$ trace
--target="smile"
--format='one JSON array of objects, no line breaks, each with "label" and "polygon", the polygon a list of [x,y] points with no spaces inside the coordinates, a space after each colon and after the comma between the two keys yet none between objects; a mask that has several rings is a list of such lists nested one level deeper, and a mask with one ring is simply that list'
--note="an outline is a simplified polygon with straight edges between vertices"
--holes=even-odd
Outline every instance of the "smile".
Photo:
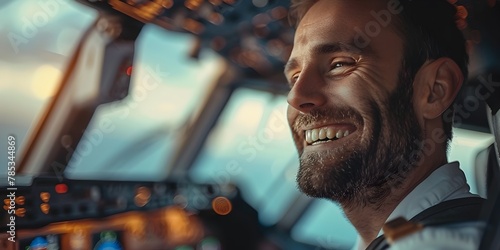
[{"label": "smile", "polygon": [[340,127],[332,126],[327,126],[329,127],[313,128],[315,129],[305,130],[305,140],[308,145],[313,145],[318,144],[324,142],[333,141],[341,139],[347,137],[356,130],[350,126],[344,126]]}]

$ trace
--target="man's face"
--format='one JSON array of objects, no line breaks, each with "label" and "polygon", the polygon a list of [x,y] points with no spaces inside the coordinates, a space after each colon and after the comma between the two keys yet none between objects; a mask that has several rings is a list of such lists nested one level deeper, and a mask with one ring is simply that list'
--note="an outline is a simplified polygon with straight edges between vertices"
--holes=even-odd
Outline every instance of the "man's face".
[{"label": "man's face", "polygon": [[[364,30],[368,23],[377,21],[369,11],[376,12],[387,8],[385,1],[320,0],[306,14],[297,28],[293,50],[285,71],[291,85],[291,90],[288,96],[288,119],[299,154],[301,164],[297,179],[299,186],[304,193],[316,197],[330,198],[340,202],[383,198],[412,167],[406,159],[419,150],[418,142],[421,137],[421,130],[415,117],[412,104],[412,89],[401,70],[403,50],[403,41],[397,33],[392,23],[385,27],[380,24],[379,32],[369,38],[368,46],[359,46],[355,39],[360,30]],[[392,16],[393,23],[397,17]]]}]

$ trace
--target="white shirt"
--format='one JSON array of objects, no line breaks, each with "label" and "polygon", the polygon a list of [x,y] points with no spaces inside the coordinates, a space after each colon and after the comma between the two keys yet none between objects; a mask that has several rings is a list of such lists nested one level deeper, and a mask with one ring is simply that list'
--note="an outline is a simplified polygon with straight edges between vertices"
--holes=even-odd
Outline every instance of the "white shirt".
[{"label": "white shirt", "polygon": [[[398,217],[403,217],[409,220],[413,217],[426,209],[445,201],[461,198],[470,197],[480,197],[469,192],[470,188],[466,181],[465,174],[460,170],[458,162],[453,162],[441,166],[410,192],[399,204],[389,216],[386,222]],[[472,223],[462,223],[451,226],[439,227],[428,227],[421,231],[398,240],[391,246],[390,250],[429,249],[477,249],[482,235],[483,223],[474,222]],[[359,237],[353,249],[362,250],[366,248]],[[383,234],[381,229],[379,236]]]}]

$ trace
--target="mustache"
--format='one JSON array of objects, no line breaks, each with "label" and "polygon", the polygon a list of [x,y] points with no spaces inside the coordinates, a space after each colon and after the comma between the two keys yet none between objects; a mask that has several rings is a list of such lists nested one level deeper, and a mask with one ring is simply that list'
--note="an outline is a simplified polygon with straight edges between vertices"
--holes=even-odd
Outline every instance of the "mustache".
[{"label": "mustache", "polygon": [[343,106],[331,108],[319,108],[315,109],[308,113],[300,113],[295,120],[292,127],[295,131],[299,131],[306,127],[310,126],[316,123],[325,123],[335,121],[343,121],[348,120],[356,125],[363,125],[363,120],[361,114],[355,110],[349,107]]}]

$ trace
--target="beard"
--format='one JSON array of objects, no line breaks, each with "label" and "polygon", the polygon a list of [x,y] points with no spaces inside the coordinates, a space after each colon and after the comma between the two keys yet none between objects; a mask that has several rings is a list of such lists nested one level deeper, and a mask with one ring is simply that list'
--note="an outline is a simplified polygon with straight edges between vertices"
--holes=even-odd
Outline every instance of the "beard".
[{"label": "beard", "polygon": [[[330,199],[344,205],[379,205],[390,194],[392,189],[399,188],[408,175],[418,164],[420,157],[422,136],[423,132],[420,127],[414,112],[412,100],[413,90],[411,85],[399,84],[397,88],[387,99],[384,106],[379,106],[374,102],[369,102],[364,106],[370,115],[369,120],[370,124],[363,125],[370,137],[361,139],[359,145],[349,148],[341,147],[320,152],[313,152],[306,154],[300,153],[300,166],[297,178],[297,182],[300,190],[309,196]],[[318,109],[313,112],[297,117],[296,124],[334,117],[348,117],[356,121],[362,120],[360,114],[354,110],[347,107],[334,109]],[[400,83],[407,83],[412,81],[405,81],[400,73]]]}]

